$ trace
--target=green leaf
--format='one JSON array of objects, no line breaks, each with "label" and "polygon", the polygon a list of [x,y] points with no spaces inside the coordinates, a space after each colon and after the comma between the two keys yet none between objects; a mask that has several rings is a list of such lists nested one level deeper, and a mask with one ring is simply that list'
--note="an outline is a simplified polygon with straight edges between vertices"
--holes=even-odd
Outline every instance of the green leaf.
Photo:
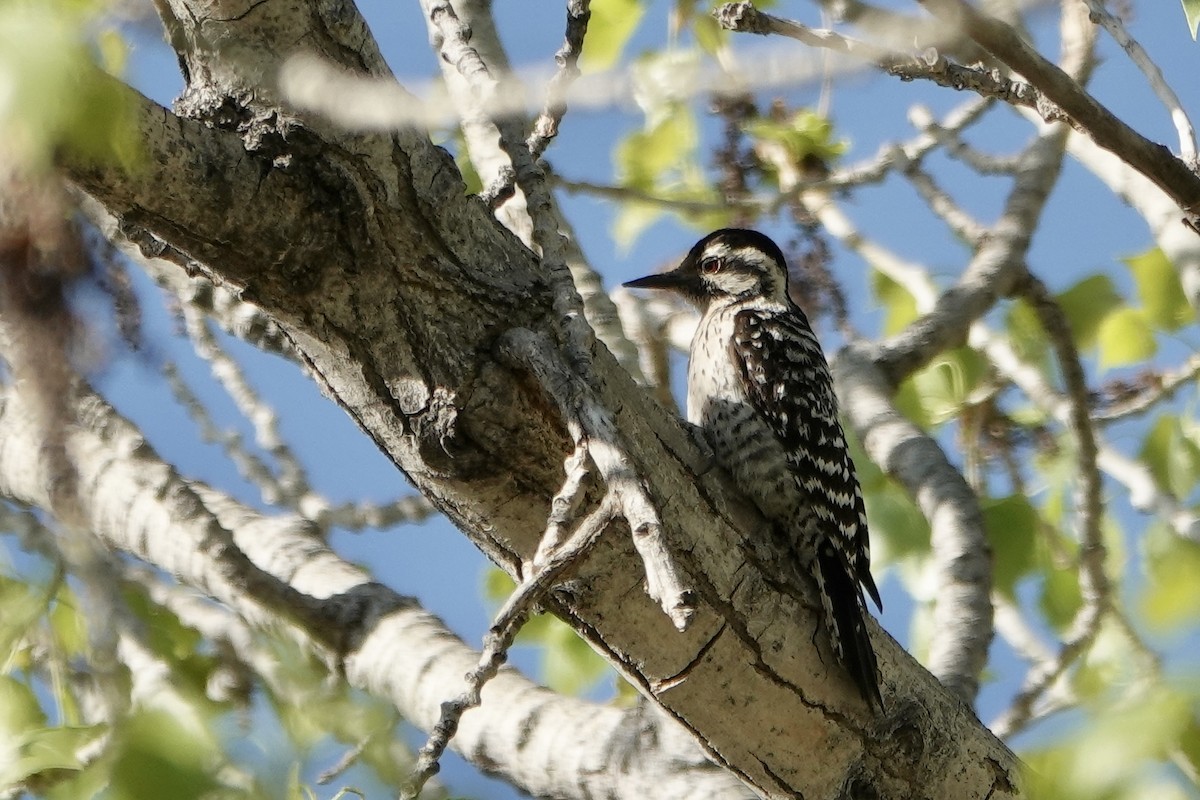
[{"label": "green leaf", "polygon": [[896,407],[902,414],[924,430],[928,430],[933,427],[933,423],[922,401],[913,376],[909,376],[898,387],[894,400]]},{"label": "green leaf", "polygon": [[612,68],[619,60],[625,47],[641,20],[645,10],[640,0],[593,0],[590,6],[591,15],[583,50],[580,59],[580,67],[583,72],[597,72]]},{"label": "green leaf", "polygon": [[729,36],[729,31],[723,29],[712,15],[706,14],[693,18],[692,28],[698,46],[708,54],[715,55],[724,46]]},{"label": "green leaf", "polygon": [[571,695],[578,695],[590,688],[602,677],[610,672],[610,667],[575,631],[557,619],[550,618],[554,624],[548,630],[542,664],[543,678],[548,687],[558,692]]},{"label": "green leaf", "polygon": [[939,354],[928,365],[913,375],[913,383],[928,416],[935,425],[956,417],[986,372],[986,364],[979,354],[967,346]]},{"label": "green leaf", "polygon": [[1200,774],[1200,722],[1194,713],[1181,733],[1179,741],[1179,749],[1180,753],[1190,765],[1193,774]]},{"label": "green leaf", "polygon": [[688,109],[677,106],[671,109],[647,130],[634,132],[617,146],[615,154],[616,169],[620,185],[649,191],[653,189],[669,170],[679,168],[690,158],[698,143],[697,123],[694,116]]},{"label": "green leaf", "polygon": [[1177,272],[1172,264],[1160,248],[1155,247],[1141,254],[1123,259],[1133,274],[1146,319],[1156,328],[1173,331],[1192,323],[1195,319],[1192,309],[1188,303]]},{"label": "green leaf", "polygon": [[1141,309],[1121,308],[1113,311],[1104,318],[1097,331],[1097,343],[1099,347],[1099,363],[1102,368],[1109,368],[1138,363],[1154,355],[1157,349],[1156,341],[1144,314]]},{"label": "green leaf", "polygon": [[[121,84],[105,77],[92,60],[87,41],[91,14],[100,12],[97,4],[46,3],[0,3],[0,88],[0,138],[10,153],[14,150],[22,160],[35,168],[47,167],[59,148],[65,148],[82,157],[95,160],[115,159],[130,164],[136,147],[128,108]],[[115,56],[111,35],[100,42],[100,48]]]},{"label": "green leaf", "polygon": [[496,567],[489,567],[484,571],[483,592],[484,598],[497,604],[503,603],[511,594],[516,587],[515,581],[504,571]]},{"label": "green leaf", "polygon": [[32,728],[44,726],[46,721],[45,716],[32,689],[26,684],[10,676],[0,674],[0,742],[16,737]]},{"label": "green leaf", "polygon": [[80,749],[93,741],[107,730],[106,726],[94,725],[92,726],[43,728],[28,731],[11,742],[14,757],[6,758],[0,769],[0,785],[9,786],[52,770],[78,770],[83,766],[77,754]]},{"label": "green leaf", "polygon": [[195,731],[179,722],[173,714],[159,710],[140,710],[122,723],[114,749],[116,758],[112,771],[111,796],[114,800],[138,800],[149,797],[170,797],[179,800],[198,799],[219,786],[214,777],[217,754],[205,737],[197,737]]},{"label": "green leaf", "polygon": [[1044,371],[1049,363],[1049,346],[1047,337],[1035,311],[1025,299],[1018,299],[1008,305],[1006,316],[1006,325],[1014,351],[1022,360],[1039,365]]},{"label": "green leaf", "polygon": [[1159,416],[1143,442],[1140,457],[1147,465],[1158,484],[1167,488],[1176,499],[1184,500],[1190,495],[1200,475],[1200,447],[1183,431],[1180,417],[1172,414],[1164,414]]},{"label": "green leaf", "polygon": [[1035,538],[1040,522],[1037,512],[1025,495],[1012,495],[1005,498],[985,500],[983,506],[985,528],[993,554],[995,588],[1012,598],[1017,581],[1035,567],[1037,550]]},{"label": "green leaf", "polygon": [[930,552],[930,530],[927,521],[905,491],[888,479],[882,487],[864,491],[867,506],[868,524],[872,541],[872,563],[877,566],[891,564],[909,557],[924,557]]},{"label": "green leaf", "polygon": [[1057,299],[1068,319],[1072,331],[1080,348],[1086,348],[1095,343],[1099,327],[1111,311],[1122,305],[1123,301],[1107,275],[1097,274],[1084,279],[1060,294]]},{"label": "green leaf", "polygon": [[1200,615],[1200,582],[1195,579],[1200,573],[1200,545],[1182,539],[1162,525],[1152,526],[1145,539],[1145,566],[1148,577],[1141,599],[1142,610],[1148,622],[1159,630],[1171,630],[1186,624],[1194,624]]},{"label": "green leaf", "polygon": [[1063,631],[1068,627],[1082,604],[1082,597],[1079,589],[1077,570],[1074,568],[1060,569],[1050,565],[1045,569],[1042,591],[1039,601],[1040,606],[1048,621],[1056,630]]},{"label": "green leaf", "polygon": [[906,288],[879,270],[872,270],[871,275],[872,289],[876,299],[883,307],[886,313],[883,329],[884,336],[897,333],[917,318],[918,314],[914,297]]},{"label": "green leaf", "polygon": [[1194,41],[1196,40],[1198,28],[1200,28],[1200,0],[1182,0],[1182,3],[1186,18],[1189,30]]},{"label": "green leaf", "polygon": [[833,125],[828,119],[808,109],[801,109],[784,121],[767,118],[759,118],[746,123],[745,130],[751,137],[783,144],[793,163],[799,164],[809,157],[825,162],[833,161],[844,153],[848,146],[846,141],[833,139]]}]

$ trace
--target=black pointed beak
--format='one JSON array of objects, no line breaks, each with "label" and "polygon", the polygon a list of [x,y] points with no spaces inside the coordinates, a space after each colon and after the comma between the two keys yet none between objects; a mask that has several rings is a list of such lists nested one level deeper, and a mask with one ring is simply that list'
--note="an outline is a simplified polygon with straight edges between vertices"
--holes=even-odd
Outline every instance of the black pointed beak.
[{"label": "black pointed beak", "polygon": [[622,285],[629,288],[660,289],[688,293],[691,282],[688,275],[684,274],[681,270],[677,269],[671,271],[650,275],[626,282]]}]

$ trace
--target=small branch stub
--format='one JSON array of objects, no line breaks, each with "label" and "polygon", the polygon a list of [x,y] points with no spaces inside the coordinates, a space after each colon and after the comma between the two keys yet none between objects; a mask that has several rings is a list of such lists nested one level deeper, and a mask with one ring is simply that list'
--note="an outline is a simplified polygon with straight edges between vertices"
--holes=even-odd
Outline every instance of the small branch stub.
[{"label": "small branch stub", "polygon": [[686,631],[695,614],[696,595],[675,562],[665,541],[658,513],[631,464],[619,436],[615,422],[588,385],[568,368],[549,339],[526,329],[513,329],[500,336],[498,352],[503,361],[532,375],[555,404],[577,443],[586,439],[589,456],[607,487],[606,498],[614,498],[633,535],[633,541],[645,568],[647,592],[671,619],[677,630]]}]

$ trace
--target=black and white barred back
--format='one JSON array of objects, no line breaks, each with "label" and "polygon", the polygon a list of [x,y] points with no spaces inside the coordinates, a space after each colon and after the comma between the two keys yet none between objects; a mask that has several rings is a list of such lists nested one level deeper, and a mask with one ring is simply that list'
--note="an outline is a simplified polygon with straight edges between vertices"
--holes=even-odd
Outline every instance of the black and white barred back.
[{"label": "black and white barred back", "polygon": [[868,636],[862,585],[878,607],[882,605],[870,571],[869,545],[864,504],[837,411],[837,403],[826,359],[804,313],[788,298],[785,257],[770,239],[754,231],[725,229],[704,237],[675,271],[635,281],[633,285],[678,290],[701,307],[702,316],[692,343],[688,374],[688,419],[702,428],[718,460],[765,515],[790,540],[797,555],[815,576],[834,653],[870,704],[882,709],[876,658]]}]

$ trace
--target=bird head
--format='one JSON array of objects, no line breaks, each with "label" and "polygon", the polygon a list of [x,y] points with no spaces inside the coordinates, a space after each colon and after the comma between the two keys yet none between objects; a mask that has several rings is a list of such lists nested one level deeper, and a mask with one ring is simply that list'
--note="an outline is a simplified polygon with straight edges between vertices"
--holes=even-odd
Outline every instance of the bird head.
[{"label": "bird head", "polygon": [[769,237],[756,231],[744,229],[720,229],[706,236],[693,246],[688,254],[676,269],[626,282],[625,287],[673,290],[704,309],[713,302],[733,301],[759,297],[787,302],[787,265],[782,251]]}]

